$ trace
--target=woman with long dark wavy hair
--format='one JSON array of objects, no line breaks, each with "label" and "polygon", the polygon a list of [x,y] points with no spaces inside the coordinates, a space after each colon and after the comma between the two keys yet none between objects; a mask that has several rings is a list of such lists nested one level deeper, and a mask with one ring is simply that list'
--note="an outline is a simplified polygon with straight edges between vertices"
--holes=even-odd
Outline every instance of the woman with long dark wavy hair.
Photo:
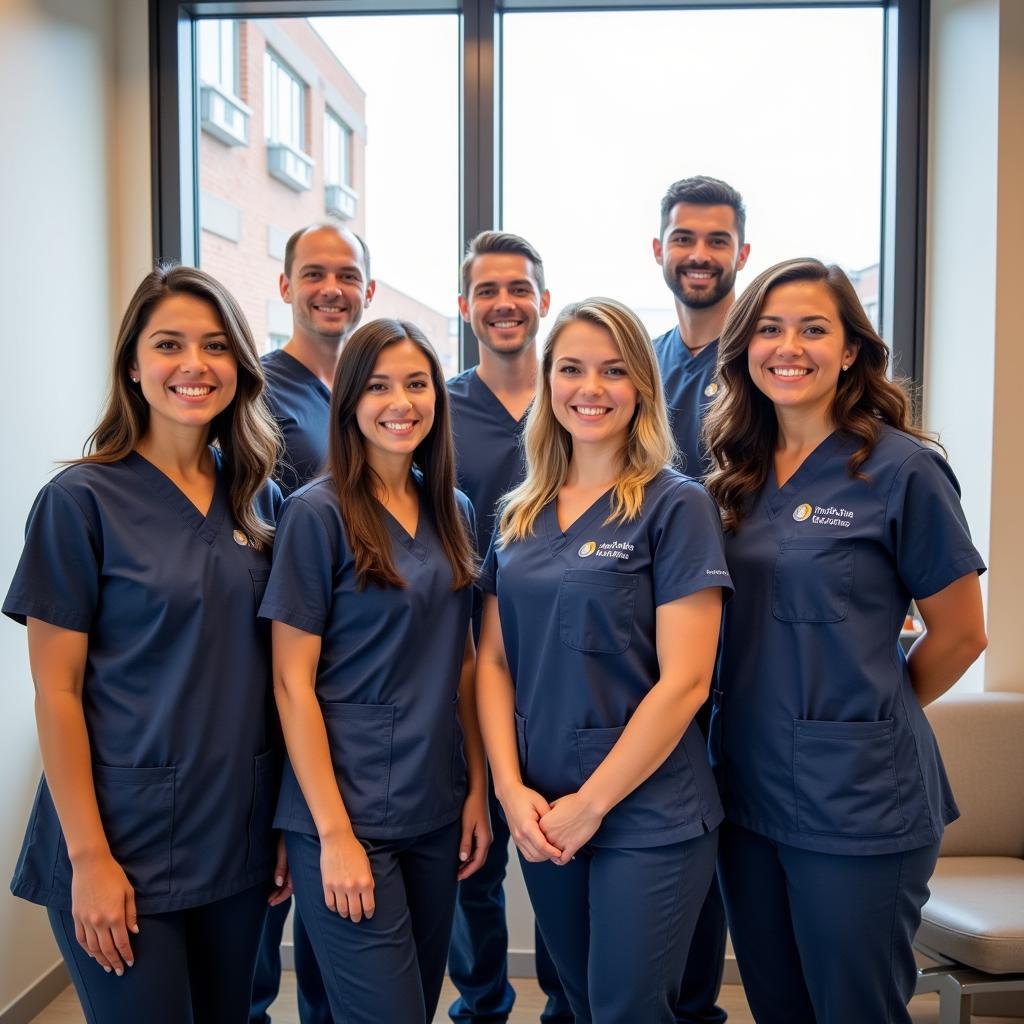
[{"label": "woman with long dark wavy hair", "polygon": [[289,755],[275,822],[285,833],[298,904],[323,974],[333,1015],[352,1024],[423,1024],[432,1019],[441,988],[458,881],[480,867],[490,842],[484,765],[473,691],[474,656],[470,622],[475,565],[471,505],[456,489],[449,409],[440,362],[421,331],[408,322],[381,319],[357,329],[343,348],[332,389],[328,474],[291,494],[282,511],[271,578],[260,615],[273,621],[275,691]]},{"label": "woman with long dark wavy hair", "polygon": [[[888,353],[842,270],[807,258],[774,265],[756,278],[731,310],[720,344],[719,375],[723,387],[704,424],[715,469],[706,484],[722,510],[728,563],[737,592],[725,612],[710,745],[727,818],[722,830],[719,866],[731,934],[748,999],[758,1024],[862,1024],[868,1020],[908,1024],[916,973],[912,945],[944,826],[959,815],[922,707],[951,687],[986,645],[978,574],[985,568],[970,538],[953,472],[925,435],[913,426],[907,392],[887,377]],[[927,628],[905,658],[898,639],[912,598]]]},{"label": "woman with long dark wavy hair", "polygon": [[269,638],[255,616],[267,575],[280,492],[269,479],[277,455],[277,432],[262,401],[263,377],[253,336],[235,300],[213,277],[193,268],[160,265],[141,282],[128,306],[115,344],[110,399],[84,455],[46,484],[30,512],[24,553],[2,610],[27,626],[44,774],[12,885],[15,894],[44,905],[89,1024],[246,1022],[253,969],[267,900],[285,898],[282,890],[271,892],[276,857],[271,822],[278,778],[272,713]]}]

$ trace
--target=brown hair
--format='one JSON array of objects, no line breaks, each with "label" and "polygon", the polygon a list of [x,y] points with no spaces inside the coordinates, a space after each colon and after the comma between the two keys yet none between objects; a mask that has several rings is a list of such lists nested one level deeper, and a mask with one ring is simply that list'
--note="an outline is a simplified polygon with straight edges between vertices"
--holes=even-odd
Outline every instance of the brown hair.
[{"label": "brown hair", "polygon": [[532,266],[539,293],[545,292],[545,282],[543,262],[537,250],[521,236],[507,232],[493,231],[484,231],[475,236],[470,242],[460,268],[460,279],[461,295],[468,300],[470,296],[470,281],[473,264],[478,257],[489,254],[515,254],[525,257]]},{"label": "brown hair", "polygon": [[467,522],[460,513],[455,498],[455,465],[448,397],[440,361],[423,332],[410,322],[381,318],[357,329],[344,345],[334,377],[330,410],[328,468],[336,489],[348,542],[353,551],[358,588],[363,589],[368,585],[405,587],[406,583],[395,567],[390,539],[375,491],[375,474],[366,457],[365,440],[357,422],[356,411],[383,348],[408,339],[426,356],[436,397],[433,426],[413,454],[413,465],[422,472],[430,513],[452,571],[454,589],[465,587],[476,578],[475,560]]},{"label": "brown hair", "polygon": [[777,442],[778,424],[773,404],[753,383],[747,366],[747,350],[770,291],[779,286],[795,282],[820,282],[826,285],[837,305],[847,344],[858,346],[858,354],[847,372],[841,373],[830,413],[836,429],[860,443],[847,463],[850,476],[866,479],[859,471],[877,444],[882,425],[889,425],[928,443],[934,440],[913,425],[910,400],[903,384],[888,379],[889,350],[870,322],[848,277],[837,265],[825,265],[816,259],[804,258],[784,261],[760,273],[731,308],[719,344],[717,374],[722,386],[704,421],[703,435],[715,467],[704,483],[720,506],[725,528],[735,529],[745,515],[750,497],[760,491],[766,482]]},{"label": "brown hair", "polygon": [[715,205],[726,205],[731,207],[734,212],[739,245],[744,245],[746,212],[743,199],[740,193],[727,183],[719,179],[707,176],[700,175],[677,181],[670,185],[661,200],[660,211],[661,216],[659,238],[665,235],[672,209],[679,203],[710,206]]},{"label": "brown hair", "polygon": [[280,434],[263,398],[265,379],[253,336],[241,308],[223,285],[199,269],[162,262],[140,282],[127,307],[114,346],[111,388],[100,422],[85,443],[83,457],[69,463],[111,463],[123,458],[134,450],[149,428],[149,406],[139,386],[130,383],[130,368],[136,357],[138,340],[158,305],[171,295],[189,295],[206,303],[218,314],[237,364],[237,386],[234,398],[209,424],[208,442],[217,445],[223,454],[232,515],[238,526],[259,544],[271,544],[274,529],[257,515],[252,502],[274,470],[280,444]]}]

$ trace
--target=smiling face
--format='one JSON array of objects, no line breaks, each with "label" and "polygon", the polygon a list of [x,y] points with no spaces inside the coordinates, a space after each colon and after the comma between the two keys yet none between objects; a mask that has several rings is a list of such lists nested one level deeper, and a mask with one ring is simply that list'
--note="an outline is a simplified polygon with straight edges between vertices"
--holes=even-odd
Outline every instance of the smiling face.
[{"label": "smiling face", "polygon": [[238,365],[223,324],[215,308],[208,302],[189,294],[171,294],[157,304],[140,332],[134,357],[129,368],[133,387],[140,387],[150,411],[149,431],[171,428],[208,429],[210,422],[231,403],[236,393]]},{"label": "smiling face", "polygon": [[392,461],[396,457],[411,460],[414,452],[427,436],[433,426],[436,394],[428,358],[415,343],[407,339],[385,346],[378,357],[356,408],[356,421],[365,443],[367,458],[371,465],[380,465],[382,460]]},{"label": "smiling face", "polygon": [[748,368],[752,381],[774,404],[778,414],[784,410],[796,411],[829,419],[840,375],[857,357],[858,345],[848,341],[837,304],[828,285],[821,281],[795,281],[776,286],[767,295],[747,350]]},{"label": "smiling face", "polygon": [[735,212],[730,205],[708,205],[680,202],[670,211],[668,224],[661,239],[655,239],[653,245],[655,258],[661,266],[665,281],[680,304],[693,309],[710,308],[733,294],[737,272],[744,267],[749,251],[749,244],[740,244]]},{"label": "smiling face", "polygon": [[293,333],[309,340],[336,344],[344,339],[358,326],[365,307],[372,300],[375,284],[368,280],[362,252],[357,240],[330,228],[321,228],[300,236],[296,245],[290,275],[280,274],[281,298],[292,306]]},{"label": "smiling face", "polygon": [[483,346],[496,355],[512,356],[534,345],[539,327],[539,319],[548,313],[550,294],[539,289],[532,263],[524,256],[517,253],[485,253],[475,258],[470,271],[468,296],[459,296],[460,313]]},{"label": "smiling face", "polygon": [[624,446],[638,402],[638,391],[629,378],[621,353],[608,329],[583,320],[573,320],[560,331],[552,351],[552,366],[549,376],[552,408],[555,418],[571,436],[574,444],[597,444],[620,448]]}]

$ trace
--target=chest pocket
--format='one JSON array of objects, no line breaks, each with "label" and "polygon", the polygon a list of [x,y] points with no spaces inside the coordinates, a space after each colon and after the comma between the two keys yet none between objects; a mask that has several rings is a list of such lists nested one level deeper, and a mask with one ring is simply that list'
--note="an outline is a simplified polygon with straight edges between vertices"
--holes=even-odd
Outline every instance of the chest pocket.
[{"label": "chest pocket", "polygon": [[772,611],[775,618],[782,621],[832,623],[844,620],[848,612],[853,582],[854,542],[823,537],[789,539],[783,542],[776,560],[773,580]]},{"label": "chest pocket", "polygon": [[569,647],[586,653],[605,654],[621,654],[629,647],[633,627],[636,593],[640,577],[612,571],[590,570],[566,570],[562,578],[559,594],[559,625],[561,642]]},{"label": "chest pocket", "polygon": [[250,568],[249,573],[251,578],[257,609],[261,603],[267,587],[270,574],[270,568]]}]

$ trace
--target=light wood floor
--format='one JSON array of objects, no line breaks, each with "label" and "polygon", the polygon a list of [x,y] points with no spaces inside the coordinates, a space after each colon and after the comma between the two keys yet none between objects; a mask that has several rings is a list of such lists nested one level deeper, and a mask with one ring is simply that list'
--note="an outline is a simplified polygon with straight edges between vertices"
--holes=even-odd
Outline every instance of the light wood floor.
[{"label": "light wood floor", "polygon": [[[544,1001],[535,980],[513,979],[518,994],[516,1005],[508,1024],[536,1024]],[[83,1024],[83,1017],[70,987],[42,1013],[31,1024]],[[296,1007],[294,974],[286,971],[283,976],[281,996],[271,1009],[274,1024],[299,1024]],[[754,1024],[740,986],[726,984],[723,988],[720,1003],[729,1013],[732,1024]],[[914,1024],[938,1024],[937,996],[920,996],[911,1003]],[[445,1010],[454,997],[454,991],[447,980],[434,1024],[449,1024]],[[989,1018],[975,1017],[972,1024],[1022,1024],[1024,1018]]]}]

